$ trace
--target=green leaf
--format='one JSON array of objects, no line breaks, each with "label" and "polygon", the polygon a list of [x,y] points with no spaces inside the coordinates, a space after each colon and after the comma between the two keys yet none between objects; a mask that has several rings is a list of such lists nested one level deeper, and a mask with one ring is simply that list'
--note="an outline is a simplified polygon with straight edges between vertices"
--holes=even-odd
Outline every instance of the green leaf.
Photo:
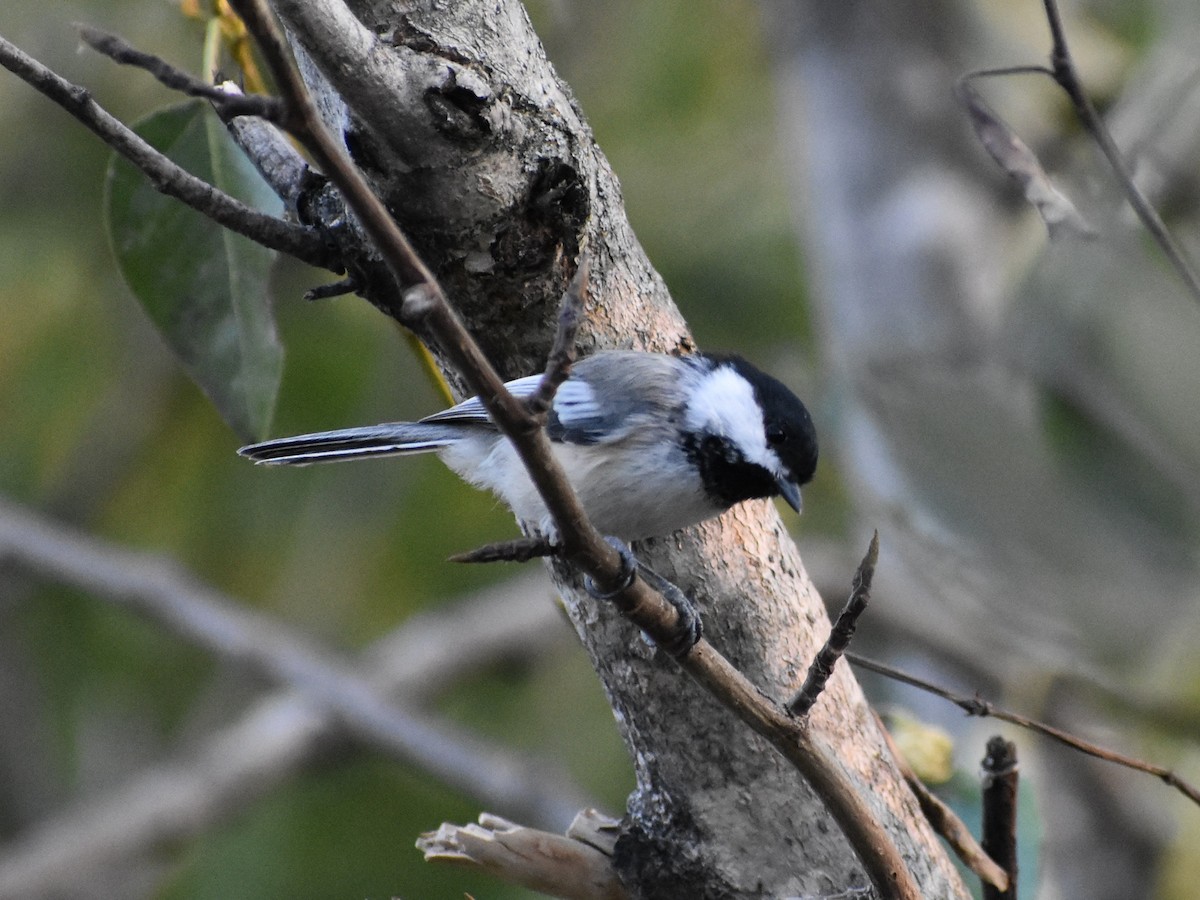
[{"label": "green leaf", "polygon": [[[226,229],[174,199],[158,193],[134,166],[115,155],[109,166],[105,207],[111,246],[124,279],[194,381],[208,395],[228,424],[245,440],[260,439],[267,433],[281,379],[282,357],[267,293],[267,281],[274,253]],[[226,133],[216,116],[202,102],[191,102],[156,112],[133,126],[141,137],[188,171],[256,208],[277,213],[281,205]]]}]

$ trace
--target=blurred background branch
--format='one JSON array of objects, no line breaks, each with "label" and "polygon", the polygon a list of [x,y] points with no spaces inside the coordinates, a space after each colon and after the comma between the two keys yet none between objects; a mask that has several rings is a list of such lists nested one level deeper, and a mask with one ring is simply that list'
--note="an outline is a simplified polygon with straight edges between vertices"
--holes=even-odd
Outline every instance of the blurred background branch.
[{"label": "blurred background branch", "polygon": [[[523,577],[440,610],[414,617],[398,630],[367,648],[362,655],[362,687],[345,683],[355,676],[334,675],[344,688],[318,692],[296,687],[255,701],[235,723],[190,740],[177,759],[152,765],[132,779],[55,816],[0,852],[0,896],[34,898],[72,894],[106,884],[123,893],[144,865],[156,870],[161,851],[232,818],[305,771],[356,750],[374,749],[422,769],[408,742],[381,739],[379,727],[361,728],[361,714],[338,701],[343,689],[362,696],[363,691],[386,693],[412,709],[428,704],[462,680],[505,660],[531,660],[565,643],[569,635],[561,614],[546,599],[543,579]],[[498,804],[550,828],[562,829],[590,800],[556,772],[551,758],[540,759],[536,784],[528,779],[527,763],[473,736],[456,734],[435,717],[409,712],[416,733],[440,733],[458,744],[440,743],[431,749],[442,754],[433,776],[446,780],[446,763],[473,766],[459,785],[482,804]],[[48,526],[5,507],[0,518],[0,559],[82,582],[84,588],[102,594],[120,587],[146,593],[141,573],[122,573],[123,564],[144,562],[113,548],[72,545],[72,537],[59,534],[47,539]],[[297,654],[281,625],[258,621],[248,628],[226,610],[213,610],[210,597],[196,602],[193,584],[174,585],[150,603],[189,607],[186,618],[216,620],[235,643],[267,635],[267,644],[252,652],[258,667],[279,671],[279,657]],[[311,684],[328,663],[303,657],[285,667],[309,672],[286,680]],[[386,733],[404,730],[409,724],[394,713]],[[196,629],[189,628],[183,639],[196,639]],[[510,786],[494,794],[488,784]],[[19,529],[23,536],[13,541],[11,528]]]},{"label": "blurred background branch", "polygon": [[[326,713],[345,735],[371,748],[382,751],[496,807],[514,810],[538,823],[567,824],[580,807],[573,790],[553,783],[543,764],[534,767],[484,745],[473,737],[392,703],[347,665],[295,635],[282,623],[251,612],[192,579],[168,561],[135,554],[82,535],[73,534],[0,501],[0,560],[45,578],[61,581],[144,617],[171,633],[229,662],[239,664],[293,690]],[[470,661],[473,650],[460,642],[457,649]]]}]

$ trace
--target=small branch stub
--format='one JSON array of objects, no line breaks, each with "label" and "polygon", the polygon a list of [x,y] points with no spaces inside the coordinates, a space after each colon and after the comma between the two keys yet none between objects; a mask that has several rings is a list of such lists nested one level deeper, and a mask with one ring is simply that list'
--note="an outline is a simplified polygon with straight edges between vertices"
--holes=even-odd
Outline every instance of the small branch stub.
[{"label": "small branch stub", "polygon": [[524,537],[516,539],[491,543],[448,557],[451,562],[472,564],[502,562],[524,562],[553,555],[557,552],[557,547],[540,537]]},{"label": "small branch stub", "polygon": [[1017,838],[1016,834],[1018,773],[1016,745],[997,736],[989,740],[983,763],[983,809],[982,846],[987,853],[1008,875],[1008,890],[1001,890],[985,881],[983,888],[984,900],[1017,900]]},{"label": "small branch stub", "polygon": [[630,896],[619,880],[611,864],[611,856],[603,849],[612,845],[611,819],[600,822],[595,812],[587,811],[576,818],[567,837],[521,826],[489,813],[479,814],[478,823],[462,826],[444,823],[436,831],[422,834],[415,846],[424,853],[426,861],[450,863],[487,872],[504,881],[567,900],[629,900]]},{"label": "small branch stub", "polygon": [[546,369],[535,393],[527,399],[526,404],[531,414],[540,421],[544,419],[551,408],[558,389],[569,376],[571,367],[575,361],[577,348],[576,343],[579,328],[582,322],[590,271],[590,260],[585,246],[581,250],[577,270],[562,298],[555,341],[548,357]]},{"label": "small branch stub", "polygon": [[831,630],[830,636],[814,658],[802,687],[786,705],[788,712],[795,716],[804,716],[809,712],[823,690],[838,659],[842,656],[852,639],[859,617],[864,613],[869,602],[871,585],[878,558],[879,546],[878,532],[875,531],[868,549],[855,574],[849,599]]}]

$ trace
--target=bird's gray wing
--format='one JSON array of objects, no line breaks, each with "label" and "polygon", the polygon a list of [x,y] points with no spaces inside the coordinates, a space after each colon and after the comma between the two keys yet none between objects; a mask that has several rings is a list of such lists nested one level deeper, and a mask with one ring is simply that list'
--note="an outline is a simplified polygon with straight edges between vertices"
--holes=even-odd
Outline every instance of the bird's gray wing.
[{"label": "bird's gray wing", "polygon": [[555,396],[547,422],[547,432],[552,440],[577,444],[593,444],[605,441],[625,432],[624,413],[607,397],[608,402],[601,402],[590,382],[577,378],[570,378],[560,386]]},{"label": "bird's gray wing", "polygon": [[679,385],[681,361],[665,355],[628,351],[604,351],[580,361],[556,395],[547,427],[551,439],[576,444],[618,443],[650,426],[675,422],[679,414]]},{"label": "bird's gray wing", "polygon": [[[441,423],[470,424],[492,426],[491,421],[483,404],[478,397],[472,397],[450,408],[430,415],[419,421],[424,424]],[[520,378],[506,383],[507,388],[517,399],[525,399],[533,394],[541,380],[542,375],[533,375]]]},{"label": "bird's gray wing", "polygon": [[[552,441],[580,444],[620,441],[642,424],[677,414],[670,388],[677,376],[676,368],[683,362],[669,357],[632,351],[604,351],[580,360],[556,393],[547,423],[547,432]],[[492,425],[487,413],[479,398],[471,398],[451,408],[422,419],[421,424],[461,424]],[[525,399],[537,391],[542,375],[531,375],[510,382],[506,385],[515,398]]]},{"label": "bird's gray wing", "polygon": [[[570,376],[557,390],[547,424],[547,430],[551,440],[572,443],[594,443],[613,426],[612,415],[606,415],[596,402],[594,393],[588,382]],[[420,424],[445,424],[493,426],[483,404],[476,396],[457,405],[424,418]],[[542,379],[541,374],[510,381],[506,386],[516,399],[527,399],[535,392]]]}]

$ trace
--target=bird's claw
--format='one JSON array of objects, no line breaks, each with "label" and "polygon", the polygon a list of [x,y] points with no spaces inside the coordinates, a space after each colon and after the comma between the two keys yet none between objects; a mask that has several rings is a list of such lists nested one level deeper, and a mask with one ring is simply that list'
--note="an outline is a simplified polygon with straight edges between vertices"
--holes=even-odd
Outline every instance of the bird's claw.
[{"label": "bird's claw", "polygon": [[677,659],[683,658],[700,639],[703,632],[702,621],[694,604],[681,589],[646,565],[639,563],[639,573],[644,580],[664,597],[676,611],[678,616],[677,622],[669,639],[662,643],[656,642],[661,649]]},{"label": "bird's claw", "polygon": [[658,647],[675,658],[683,658],[702,636],[702,622],[694,605],[679,588],[647,566],[638,562],[631,549],[623,541],[607,535],[605,539],[621,558],[621,576],[616,587],[608,591],[601,591],[589,576],[585,576],[584,586],[588,593],[597,600],[606,601],[611,600],[632,584],[636,575],[640,574],[645,581],[665,598],[677,612],[677,621],[669,638],[662,642],[654,641]]},{"label": "bird's claw", "polygon": [[618,553],[621,563],[620,578],[615,587],[608,591],[601,591],[596,585],[590,576],[585,576],[584,581],[585,590],[595,599],[603,601],[611,600],[631,586],[638,571],[639,564],[637,560],[629,546],[617,538],[607,535],[604,540]]}]

